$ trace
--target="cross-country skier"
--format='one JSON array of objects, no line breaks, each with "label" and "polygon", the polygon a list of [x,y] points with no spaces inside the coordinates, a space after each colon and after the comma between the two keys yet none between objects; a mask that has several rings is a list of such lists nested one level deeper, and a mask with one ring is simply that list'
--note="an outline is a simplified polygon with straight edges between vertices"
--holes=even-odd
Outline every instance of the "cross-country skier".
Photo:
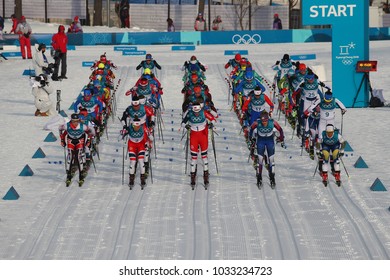
[{"label": "cross-country skier", "polygon": [[197,162],[198,156],[198,152],[200,151],[203,163],[203,168],[204,172],[203,174],[204,184],[207,185],[209,184],[208,155],[208,128],[215,129],[214,125],[216,121],[213,115],[207,111],[203,109],[200,103],[193,103],[190,110],[187,111],[182,121],[181,126],[189,130],[190,136],[191,165],[191,185],[195,186],[196,182]]},{"label": "cross-country skier", "polygon": [[320,150],[319,159],[319,168],[324,185],[327,186],[328,180],[328,165],[330,162],[332,174],[334,175],[337,184],[339,187],[341,183],[340,176],[340,159],[344,154],[345,141],[339,131],[335,129],[332,124],[328,124],[325,129],[320,136],[317,143],[318,150]]},{"label": "cross-country skier", "polygon": [[244,129],[244,136],[248,142],[248,132],[250,137],[252,131],[248,131],[248,127],[251,127],[254,122],[259,118],[262,111],[268,109],[270,116],[274,109],[274,104],[267,95],[265,95],[261,88],[258,86],[252,91],[251,91],[248,98],[243,105],[242,108],[241,124],[243,125]]},{"label": "cross-country skier", "polygon": [[95,136],[95,131],[93,128],[86,125],[80,122],[79,114],[73,113],[71,116],[71,120],[65,124],[61,125],[59,129],[61,141],[61,145],[65,147],[67,146],[68,153],[67,154],[67,179],[66,183],[68,187],[73,176],[72,172],[73,164],[77,164],[79,171],[79,185],[81,186],[84,180],[86,174],[86,170],[84,169],[85,159],[85,146],[92,144],[85,140]]},{"label": "cross-country skier", "polygon": [[149,136],[147,130],[140,119],[137,116],[131,120],[131,124],[121,131],[122,137],[128,135],[128,139],[127,144],[129,156],[130,163],[129,180],[129,185],[130,189],[134,186],[136,167],[136,163],[138,162],[140,169],[140,173],[141,187],[143,188],[146,184],[145,166],[144,165],[145,154],[146,144],[149,140]]},{"label": "cross-country skier", "polygon": [[235,59],[229,59],[229,61],[225,64],[224,68],[227,69],[230,67],[232,68],[232,70],[237,67],[239,67],[241,59],[242,59],[241,54],[237,53],[234,58]]},{"label": "cross-country skier", "polygon": [[257,177],[257,185],[260,187],[262,184],[262,178],[263,160],[266,154],[268,158],[268,170],[270,181],[271,187],[274,188],[276,184],[275,181],[275,165],[274,161],[275,147],[274,135],[277,137],[277,142],[280,142],[282,147],[284,147],[284,134],[282,128],[278,125],[269,117],[269,112],[263,111],[257,123],[256,127],[253,132],[252,139],[252,149],[256,148],[258,157],[257,161],[259,165],[258,164]]},{"label": "cross-country skier", "polygon": [[329,89],[324,93],[323,97],[318,99],[313,103],[309,109],[309,111],[316,107],[318,105],[319,105],[320,111],[320,118],[318,128],[318,133],[320,136],[325,129],[328,124],[332,124],[333,126],[335,125],[335,121],[336,111],[337,106],[341,109],[341,113],[344,114],[347,112],[345,105],[338,99],[333,97],[333,95],[330,89]]},{"label": "cross-country skier", "polygon": [[136,68],[136,70],[138,70],[142,68],[145,69],[147,68],[151,70],[153,74],[155,71],[154,67],[160,70],[162,69],[160,65],[158,64],[156,60],[154,60],[151,54],[146,54],[145,59],[146,60],[141,61],[141,62]]}]

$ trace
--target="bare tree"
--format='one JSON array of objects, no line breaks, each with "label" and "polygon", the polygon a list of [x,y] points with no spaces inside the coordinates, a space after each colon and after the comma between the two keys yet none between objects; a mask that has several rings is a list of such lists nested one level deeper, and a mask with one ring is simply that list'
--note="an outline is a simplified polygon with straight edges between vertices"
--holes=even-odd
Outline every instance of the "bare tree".
[{"label": "bare tree", "polygon": [[[235,0],[234,3],[234,7],[235,13],[238,19],[241,30],[246,30],[248,27],[249,23],[251,20],[251,18],[260,7],[257,6],[257,1],[255,0]],[[248,18],[248,20],[244,19]],[[255,7],[255,9],[252,8]]]},{"label": "bare tree", "polygon": [[22,0],[15,0],[14,14],[19,20],[22,15]]},{"label": "bare tree", "polygon": [[298,0],[289,0],[289,25],[291,29],[293,25],[292,18],[293,10],[295,6],[299,3],[301,2]]},{"label": "bare tree", "polygon": [[102,4],[102,0],[95,0],[94,3],[94,11],[93,22],[93,26],[101,26],[103,25],[102,20],[102,10],[103,6]]}]

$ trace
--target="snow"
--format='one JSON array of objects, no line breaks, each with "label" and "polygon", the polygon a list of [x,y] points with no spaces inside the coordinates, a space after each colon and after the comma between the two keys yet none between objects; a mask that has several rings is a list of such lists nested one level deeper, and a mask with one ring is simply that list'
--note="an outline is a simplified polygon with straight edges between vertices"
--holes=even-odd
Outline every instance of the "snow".
[{"label": "snow", "polygon": [[[148,186],[142,191],[138,184],[131,192],[126,185],[128,178],[126,168],[125,185],[122,185],[122,142],[117,140],[121,125],[117,119],[109,122],[108,133],[99,145],[101,159],[96,161],[96,174],[92,167],[82,189],[74,183],[66,189],[64,163],[64,154],[59,142],[43,142],[50,131],[42,129],[51,118],[34,117],[35,107],[27,76],[22,76],[23,71],[31,67],[31,61],[12,58],[0,63],[2,86],[0,90],[1,146],[0,193],[3,198],[12,185],[21,197],[17,200],[0,200],[0,260],[390,260],[390,192],[374,192],[369,188],[378,177],[386,188],[390,189],[389,120],[389,108],[349,108],[343,119],[343,134],[353,149],[343,159],[350,179],[342,167],[342,187],[337,187],[332,177],[329,187],[325,188],[318,175],[313,176],[316,165],[305,152],[301,155],[300,141],[296,137],[292,138],[292,129],[284,124],[284,117],[280,121],[286,135],[287,149],[276,148],[276,189],[272,190],[266,182],[262,190],[257,189],[254,169],[248,161],[248,152],[237,119],[227,103],[227,87],[223,65],[230,58],[223,55],[224,49],[248,49],[250,58],[261,75],[272,81],[273,72],[269,67],[284,54],[316,53],[318,59],[306,62],[308,66],[323,65],[329,80],[331,76],[330,43],[312,43],[308,44],[280,44],[236,46],[197,46],[194,54],[207,65],[206,80],[220,114],[217,126],[216,147],[218,174],[211,144],[209,148],[210,188],[206,192],[200,183],[192,192],[185,170],[184,140],[180,141],[182,71],[178,68],[193,54],[189,52],[172,52],[168,45],[138,47],[151,53],[163,68],[158,77],[164,88],[163,139],[156,139],[157,159],[152,155],[153,185],[148,179]],[[116,75],[121,81],[117,91],[118,117],[129,104],[129,98],[123,94],[135,83],[140,74],[135,67],[143,57],[122,56],[120,52],[114,52],[112,46],[79,47],[68,53],[68,80],[52,84],[62,92],[61,108],[70,114],[69,107],[88,80],[90,69],[81,67],[82,61],[96,60],[103,52],[119,66]],[[388,53],[390,41],[370,41],[370,59],[379,61],[378,72],[371,73],[372,87],[383,90],[384,98],[390,101],[390,92],[387,80],[390,63]],[[18,176],[27,163],[35,174],[30,177]],[[353,166],[360,155],[369,167],[361,170]],[[33,159],[32,155],[40,148],[47,154],[45,158]],[[41,32],[53,33],[51,25],[39,25]],[[336,125],[341,126],[341,116],[338,112]],[[96,27],[97,32],[107,30]],[[57,128],[52,132],[58,137]]]}]

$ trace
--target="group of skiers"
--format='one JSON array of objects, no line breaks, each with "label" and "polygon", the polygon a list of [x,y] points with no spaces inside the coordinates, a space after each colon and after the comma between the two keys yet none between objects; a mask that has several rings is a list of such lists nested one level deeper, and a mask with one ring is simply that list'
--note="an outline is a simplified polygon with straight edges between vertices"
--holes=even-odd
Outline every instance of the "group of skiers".
[{"label": "group of skiers", "polygon": [[146,54],[145,58],[135,69],[140,70],[141,74],[135,85],[128,90],[125,95],[130,97],[130,104],[123,113],[121,120],[124,124],[121,132],[122,138],[125,142],[130,162],[129,177],[129,186],[131,190],[134,186],[137,167],[140,166],[140,182],[142,190],[146,185],[146,181],[151,171],[150,155],[155,141],[154,136],[154,132],[156,116],[161,116],[161,111],[163,90],[161,84],[157,78],[157,70],[161,70],[161,67],[156,60],[154,60],[151,54]]},{"label": "group of skiers", "polygon": [[[337,185],[341,186],[340,171],[340,160],[344,153],[345,141],[335,125],[335,111],[338,106],[344,115],[346,108],[332,93],[310,68],[298,61],[293,62],[287,53],[271,68],[276,71],[272,87],[266,79],[257,73],[248,59],[237,54],[225,64],[225,69],[231,69],[227,80],[231,90],[229,94],[233,97],[232,107],[237,115],[256,171],[257,184],[260,189],[263,184],[263,168],[267,170],[271,188],[275,188],[275,144],[279,143],[285,148],[285,134],[280,125],[273,117],[283,115],[301,141],[302,148],[308,152],[311,159],[315,159],[317,154],[319,172],[326,187],[328,183],[328,172],[330,168]],[[82,184],[97,148],[97,143],[105,128],[107,118],[114,113],[114,82],[115,76],[112,69],[117,67],[103,55],[91,68],[90,80],[74,103],[74,112],[70,122],[60,127],[60,133],[63,146],[68,146],[67,165],[67,186],[73,177],[72,162],[76,162],[80,172],[79,184]],[[137,168],[139,165],[141,188],[145,187],[148,176],[151,171],[150,155],[155,143],[155,126],[161,116],[163,90],[157,76],[157,70],[161,70],[161,66],[153,58],[151,54],[146,54],[145,58],[135,69],[141,71],[140,77],[125,95],[130,97],[130,104],[122,114],[123,128],[120,132],[129,157],[129,189],[134,187]],[[207,68],[193,55],[182,66],[184,84],[183,89],[182,117],[183,138],[187,135],[186,148],[186,168],[188,155],[190,155],[190,183],[193,189],[196,185],[199,153],[203,164],[203,182],[206,190],[209,184],[208,150],[210,133],[213,147],[215,153],[214,141],[215,125],[218,114],[213,102],[209,87],[205,83],[206,78],[205,73]],[[37,88],[47,86],[47,80],[41,74],[35,82]]]},{"label": "group of skiers", "polygon": [[284,147],[284,133],[281,127],[272,117],[274,106],[273,102],[268,94],[268,86],[265,82],[265,78],[261,76],[253,69],[252,64],[247,58],[243,57],[238,53],[225,64],[225,69],[231,69],[228,80],[233,98],[232,108],[236,113],[242,127],[247,145],[250,151],[250,155],[253,160],[256,173],[257,184],[260,189],[263,184],[262,170],[264,165],[268,173],[271,187],[274,188],[276,184],[275,177],[275,163],[274,159],[275,151],[275,144],[274,135],[277,135],[277,141]]},{"label": "group of skiers", "polygon": [[217,109],[215,108],[209,88],[205,83],[206,78],[205,74],[206,68],[193,54],[189,60],[184,62],[182,69],[185,73],[183,77],[184,86],[182,90],[183,97],[182,112],[183,116],[181,124],[181,128],[186,128],[184,132],[187,136],[186,147],[186,165],[187,167],[188,147],[191,156],[190,169],[190,183],[193,190],[196,184],[198,154],[200,153],[203,164],[203,180],[204,186],[207,190],[209,183],[208,150],[209,142],[209,129],[211,132],[212,145],[215,146],[214,138],[216,118],[218,118]]},{"label": "group of skiers", "polygon": [[61,145],[67,150],[66,157],[66,169],[67,173],[66,186],[70,185],[73,177],[77,169],[79,170],[79,185],[81,187],[92,163],[94,164],[93,156],[96,155],[99,157],[98,146],[101,137],[106,129],[108,117],[113,116],[115,101],[115,91],[114,84],[115,76],[112,70],[117,68],[110,60],[107,60],[106,54],[102,54],[99,60],[95,62],[91,68],[92,72],[89,78],[89,82],[83,89],[73,104],[73,108],[74,112],[71,116],[71,120],[59,127],[61,141]]},{"label": "group of skiers", "polygon": [[276,62],[272,69],[276,71],[274,82],[274,100],[278,100],[278,107],[277,111],[279,114],[283,113],[297,135],[302,140],[301,147],[305,149],[309,154],[310,158],[314,161],[316,153],[318,162],[318,168],[324,184],[326,187],[328,183],[328,166],[330,165],[332,174],[334,177],[337,185],[341,186],[340,169],[340,162],[343,155],[346,142],[341,135],[342,125],[340,130],[335,126],[336,109],[340,107],[342,116],[346,113],[346,108],[342,102],[333,96],[331,89],[325,85],[311,69],[299,61],[293,62],[288,54],[284,54],[281,60]]}]

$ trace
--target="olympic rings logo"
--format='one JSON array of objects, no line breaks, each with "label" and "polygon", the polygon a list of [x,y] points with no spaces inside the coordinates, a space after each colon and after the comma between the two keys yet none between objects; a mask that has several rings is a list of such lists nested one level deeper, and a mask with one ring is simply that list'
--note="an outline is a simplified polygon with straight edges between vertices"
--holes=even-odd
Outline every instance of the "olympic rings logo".
[{"label": "olympic rings logo", "polygon": [[343,64],[346,65],[351,65],[353,63],[353,59],[350,59],[344,58],[342,61]]},{"label": "olympic rings logo", "polygon": [[234,34],[232,38],[232,42],[235,44],[260,44],[261,40],[261,36],[258,34],[251,35],[247,34],[245,34],[242,36],[238,34]]}]

